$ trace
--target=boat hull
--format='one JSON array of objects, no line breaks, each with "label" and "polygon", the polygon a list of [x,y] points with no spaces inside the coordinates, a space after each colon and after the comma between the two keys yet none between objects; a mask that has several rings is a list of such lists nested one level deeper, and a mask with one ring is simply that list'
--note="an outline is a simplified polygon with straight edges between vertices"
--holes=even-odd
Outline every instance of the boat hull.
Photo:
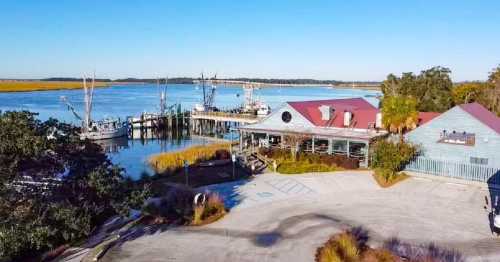
[{"label": "boat hull", "polygon": [[85,140],[83,139],[97,140],[101,140],[115,138],[126,136],[127,136],[128,132],[127,128],[126,127],[122,127],[114,130],[104,131],[98,131],[96,132],[92,131],[83,133],[80,135],[80,139]]}]

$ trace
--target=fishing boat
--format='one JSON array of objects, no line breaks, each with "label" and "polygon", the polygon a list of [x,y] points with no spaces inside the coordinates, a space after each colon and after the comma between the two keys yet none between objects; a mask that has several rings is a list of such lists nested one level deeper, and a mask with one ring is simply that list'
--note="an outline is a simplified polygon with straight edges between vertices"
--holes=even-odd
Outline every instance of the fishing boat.
[{"label": "fishing boat", "polygon": [[144,112],[139,116],[133,117],[129,117],[128,121],[132,128],[152,128],[160,126],[161,119],[165,117],[170,113],[174,111],[176,107],[179,108],[177,103],[170,106],[168,106],[166,101],[167,97],[168,77],[165,80],[165,86],[160,85],[160,79],[157,80],[157,85],[160,99],[159,104],[159,112]]},{"label": "fishing boat", "polygon": [[[214,106],[215,94],[217,87],[215,84],[217,79],[217,75],[215,75],[213,79],[215,81],[207,81],[207,79],[205,79],[204,75],[202,72],[200,82],[202,89],[203,95],[202,100],[202,104],[195,104],[193,108],[193,112],[214,112],[219,110]],[[207,86],[210,85],[210,88]]]},{"label": "fishing boat", "polygon": [[92,120],[91,116],[93,101],[93,95],[95,84],[95,73],[92,78],[91,86],[88,88],[86,81],[86,75],[83,76],[84,99],[85,113],[84,118],[80,117],[80,116],[72,105],[65,96],[60,97],[61,101],[65,103],[76,118],[82,121],[82,126],[80,135],[80,139],[85,140],[85,139],[98,140],[108,139],[126,136],[128,133],[128,127],[126,122],[120,120],[120,118],[108,118],[97,121]]},{"label": "fishing boat", "polygon": [[254,95],[254,90],[258,89],[252,85],[248,84],[243,86],[244,96],[244,104],[242,108],[243,113],[248,113],[253,114],[259,116],[266,116],[271,113],[271,108],[265,103],[260,99],[256,99]]}]

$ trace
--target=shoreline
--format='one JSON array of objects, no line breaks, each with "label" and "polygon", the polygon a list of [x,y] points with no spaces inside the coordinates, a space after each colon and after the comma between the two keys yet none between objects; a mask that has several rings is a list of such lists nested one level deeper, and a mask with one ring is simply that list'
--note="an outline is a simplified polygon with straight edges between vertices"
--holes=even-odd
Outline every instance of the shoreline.
[{"label": "shoreline", "polygon": [[[61,90],[69,90],[84,89],[80,82],[62,82],[64,81],[56,82],[47,81],[39,82],[8,81],[2,82],[0,80],[0,93],[32,92],[56,91]],[[322,87],[333,89],[348,89],[357,90],[380,91],[381,90],[379,85],[353,85],[343,84],[339,85],[319,84],[284,84],[266,83],[254,82],[248,83],[229,81],[217,81],[218,84],[223,84],[236,86],[253,85],[259,88],[287,88]],[[95,88],[104,88],[122,85],[131,85],[138,84],[136,85],[152,84],[147,82],[96,82]],[[192,84],[196,85],[196,81]],[[32,85],[32,88],[27,86]]]}]

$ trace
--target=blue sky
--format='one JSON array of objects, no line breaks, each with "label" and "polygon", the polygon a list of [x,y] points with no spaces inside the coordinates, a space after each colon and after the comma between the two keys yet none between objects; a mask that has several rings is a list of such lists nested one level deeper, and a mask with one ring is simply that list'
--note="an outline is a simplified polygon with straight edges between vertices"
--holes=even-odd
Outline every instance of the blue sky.
[{"label": "blue sky", "polygon": [[439,1],[305,1],[258,1],[216,1],[125,1],[98,0],[80,1],[75,0],[45,1],[1,0],[0,5],[0,78],[37,78],[53,76],[78,76],[83,72],[91,72],[95,69],[99,77],[118,78],[122,77],[197,76],[202,71],[209,73],[217,72],[220,77],[262,77],[355,80],[383,80],[388,73],[415,72],[437,65],[450,67],[454,81],[486,79],[489,71],[500,63],[500,1],[443,0]]}]

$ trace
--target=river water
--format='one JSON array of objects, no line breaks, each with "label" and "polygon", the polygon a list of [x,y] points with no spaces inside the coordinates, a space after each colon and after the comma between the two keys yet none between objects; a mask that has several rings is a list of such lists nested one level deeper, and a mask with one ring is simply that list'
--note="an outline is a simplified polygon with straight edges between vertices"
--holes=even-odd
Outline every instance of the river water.
[{"label": "river water", "polygon": [[[158,111],[159,98],[157,85],[153,84],[135,84],[131,85],[115,85],[105,88],[97,88],[94,93],[93,118],[98,119],[105,117],[118,117],[125,118],[129,116],[138,115],[142,112],[153,112]],[[0,110],[27,110],[39,113],[40,120],[45,120],[51,117],[56,118],[62,121],[79,125],[80,123],[60,100],[60,96],[66,96],[76,109],[82,112],[83,106],[83,90],[57,90],[52,91],[21,92],[13,93],[0,93]],[[194,144],[209,143],[207,139],[191,137],[187,138],[179,137],[159,140],[148,140],[144,141],[131,139],[127,140],[120,140],[121,149],[108,153],[113,162],[120,165],[126,169],[127,174],[133,178],[137,178],[144,172],[151,173],[145,162],[149,155],[157,153],[181,149]],[[376,96],[381,92],[369,90],[337,89],[325,87],[265,87],[254,92],[254,97],[259,98],[266,103],[273,109],[288,101],[315,100],[319,99],[342,98],[362,97],[376,106],[378,102]],[[167,86],[167,103],[172,104],[176,103],[181,104],[182,108],[188,110],[201,101],[202,97],[202,90],[193,85],[172,85]],[[215,97],[215,105],[220,108],[233,108],[243,103],[243,89],[239,86],[218,86]]]}]

